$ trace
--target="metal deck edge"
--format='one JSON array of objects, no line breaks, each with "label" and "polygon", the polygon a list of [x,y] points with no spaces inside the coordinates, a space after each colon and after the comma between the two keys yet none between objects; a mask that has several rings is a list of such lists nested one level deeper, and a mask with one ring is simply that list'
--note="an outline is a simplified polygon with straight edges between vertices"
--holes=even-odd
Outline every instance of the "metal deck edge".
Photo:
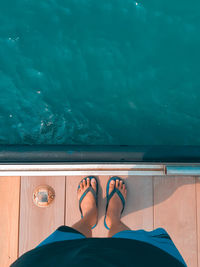
[{"label": "metal deck edge", "polygon": [[4,164],[0,164],[0,176],[49,176],[82,175],[143,175],[147,176],[162,175],[168,176],[173,175],[195,175],[200,176],[200,163],[192,164],[182,164],[177,163],[171,164],[161,164],[159,165],[154,163],[146,164],[139,164],[133,162],[132,164],[128,163],[121,164],[103,163],[100,164],[96,163],[95,164],[87,163],[79,164],[81,163],[65,164]]}]

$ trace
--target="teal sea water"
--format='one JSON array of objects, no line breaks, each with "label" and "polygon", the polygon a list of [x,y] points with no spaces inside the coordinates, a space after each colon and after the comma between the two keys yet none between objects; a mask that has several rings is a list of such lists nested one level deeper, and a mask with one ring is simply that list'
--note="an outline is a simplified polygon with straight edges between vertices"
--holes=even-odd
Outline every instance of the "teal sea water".
[{"label": "teal sea water", "polygon": [[99,1],[93,0],[8,0],[0,2],[0,144],[37,144],[128,145],[200,145],[200,0],[170,0],[166,1],[154,0],[103,0]]}]

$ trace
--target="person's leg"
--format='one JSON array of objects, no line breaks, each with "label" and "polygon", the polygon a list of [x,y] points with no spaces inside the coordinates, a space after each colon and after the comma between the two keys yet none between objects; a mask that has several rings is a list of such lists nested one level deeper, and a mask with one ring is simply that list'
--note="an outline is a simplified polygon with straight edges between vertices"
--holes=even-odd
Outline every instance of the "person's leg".
[{"label": "person's leg", "polygon": [[131,230],[131,229],[119,220],[117,221],[113,221],[111,226],[109,227],[110,229],[108,233],[108,237],[111,237],[117,233],[121,231],[127,230]]},{"label": "person's leg", "polygon": [[[88,192],[84,198],[81,203],[81,208],[83,216],[83,219],[81,219],[76,223],[71,226],[73,228],[80,232],[87,237],[92,237],[92,229],[91,231],[92,226],[96,223],[97,219],[98,212],[97,210],[95,198],[91,192]],[[80,183],[80,187],[78,191],[78,201],[86,189],[90,186],[90,179],[88,178],[86,182],[86,180],[82,180],[84,181]],[[91,185],[96,192],[96,181],[95,179],[91,179]]]},{"label": "person's leg", "polygon": [[[120,219],[121,215],[121,211],[123,207],[122,202],[117,193],[115,193],[110,200],[109,203],[107,211],[106,219],[106,223],[110,229],[108,233],[108,237],[112,237],[115,234],[121,231],[127,230],[131,230],[130,228],[123,223],[122,223]],[[125,200],[126,200],[126,194],[127,192],[125,184],[124,185],[122,181],[116,180],[116,183],[113,179],[110,183],[109,188],[109,195],[114,189],[114,187],[118,188],[118,189],[122,194]]]}]

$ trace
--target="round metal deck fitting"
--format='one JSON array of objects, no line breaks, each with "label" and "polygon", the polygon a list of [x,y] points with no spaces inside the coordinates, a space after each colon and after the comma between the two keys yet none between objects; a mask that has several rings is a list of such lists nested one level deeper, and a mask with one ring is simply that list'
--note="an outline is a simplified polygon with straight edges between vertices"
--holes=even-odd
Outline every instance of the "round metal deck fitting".
[{"label": "round metal deck fitting", "polygon": [[50,205],[54,199],[55,197],[55,192],[53,188],[48,185],[40,185],[36,187],[33,192],[33,201],[36,206],[41,207],[46,207]]}]

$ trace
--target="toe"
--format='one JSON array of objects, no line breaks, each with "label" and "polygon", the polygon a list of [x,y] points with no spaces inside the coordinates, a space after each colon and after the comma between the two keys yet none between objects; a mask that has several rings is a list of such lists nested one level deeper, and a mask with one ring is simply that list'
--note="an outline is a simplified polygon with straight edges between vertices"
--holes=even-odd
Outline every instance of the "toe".
[{"label": "toe", "polygon": [[126,188],[125,184],[123,184],[123,190],[127,189]]},{"label": "toe", "polygon": [[119,186],[119,180],[117,178],[116,183],[116,188],[120,187]]},{"label": "toe", "polygon": [[81,181],[80,185],[80,189],[83,189],[83,183]]},{"label": "toe", "polygon": [[123,182],[121,179],[119,183],[120,185],[119,186],[121,190],[123,188],[123,184],[122,186]]},{"label": "toe", "polygon": [[88,188],[90,185],[90,180],[91,179],[87,178],[87,184]]},{"label": "toe", "polygon": [[93,177],[91,180],[92,189],[93,188],[96,192],[96,181]]},{"label": "toe", "polygon": [[116,181],[112,180],[111,181],[109,185],[109,194],[114,190],[115,182]]},{"label": "toe", "polygon": [[86,180],[84,178],[83,183],[83,187],[87,186],[86,185]]}]

